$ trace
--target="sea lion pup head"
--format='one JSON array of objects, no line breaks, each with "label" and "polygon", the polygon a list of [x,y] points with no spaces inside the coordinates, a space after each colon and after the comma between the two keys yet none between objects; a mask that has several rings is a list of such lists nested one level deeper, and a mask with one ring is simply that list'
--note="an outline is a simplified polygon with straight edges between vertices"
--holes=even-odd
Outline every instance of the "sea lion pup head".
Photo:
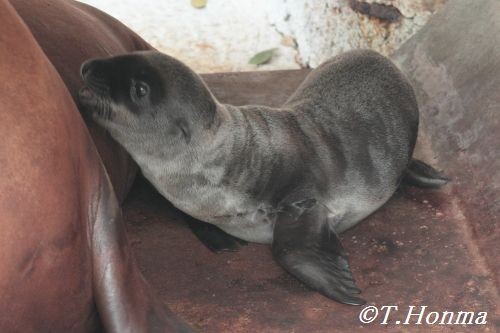
[{"label": "sea lion pup head", "polygon": [[205,140],[209,129],[214,125],[216,113],[216,101],[200,77],[180,61],[156,51],[144,51],[106,58],[91,59],[81,65],[81,74],[84,84],[79,93],[79,99],[82,105],[91,112],[94,119],[109,131],[114,138],[131,152],[136,144],[147,149],[150,154],[161,148],[161,154],[166,152],[170,154],[182,151],[189,146]]}]

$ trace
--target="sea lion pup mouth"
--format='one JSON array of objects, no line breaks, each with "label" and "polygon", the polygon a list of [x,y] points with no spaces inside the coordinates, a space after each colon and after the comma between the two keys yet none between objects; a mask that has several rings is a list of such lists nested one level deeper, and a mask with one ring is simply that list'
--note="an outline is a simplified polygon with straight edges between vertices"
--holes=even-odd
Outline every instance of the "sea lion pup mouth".
[{"label": "sea lion pup mouth", "polygon": [[214,120],[216,101],[202,80],[183,63],[167,55],[154,51],[141,51],[112,57],[91,59],[81,65],[81,74],[84,84],[79,93],[79,101],[91,114],[94,120],[104,127],[126,148],[135,143],[158,145],[158,134],[158,130],[171,140],[176,140],[188,143],[204,130],[210,127]]}]

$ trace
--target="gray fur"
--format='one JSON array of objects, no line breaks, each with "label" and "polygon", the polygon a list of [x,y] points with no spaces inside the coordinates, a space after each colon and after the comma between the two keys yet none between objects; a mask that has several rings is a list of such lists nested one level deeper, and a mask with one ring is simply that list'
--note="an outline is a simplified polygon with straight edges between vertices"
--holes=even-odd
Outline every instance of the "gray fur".
[{"label": "gray fur", "polygon": [[[113,119],[95,117],[131,154],[138,163],[144,174],[164,196],[180,209],[201,220],[215,224],[232,235],[254,242],[272,242],[272,235],[261,235],[272,231],[273,215],[281,203],[307,197],[318,198],[337,218],[336,231],[342,231],[352,226],[381,206],[393,193],[410,159],[417,134],[418,114],[415,96],[408,82],[388,59],[372,51],[362,50],[345,53],[328,61],[312,72],[282,108],[274,109],[263,106],[236,107],[218,103],[198,76],[173,58],[152,51],[123,56],[126,60],[124,66],[134,67],[136,57],[158,70],[163,79],[171,86],[181,79],[185,89],[170,90],[168,102],[163,101],[138,115],[126,111],[123,101],[106,101],[113,109]],[[174,123],[177,117],[188,125],[191,137],[187,143]],[[199,104],[206,108],[211,107],[197,101],[200,91],[213,102],[215,111],[194,109]],[[264,231],[251,232],[254,227]]]},{"label": "gray fur", "polygon": [[[275,223],[280,223],[280,214],[293,205],[296,218],[291,218],[292,223],[309,223],[312,240],[320,242],[317,230],[332,230],[332,235],[353,226],[385,203],[394,192],[411,158],[416,139],[418,126],[418,110],[415,95],[408,81],[388,59],[372,51],[359,50],[345,53],[328,61],[313,71],[282,107],[277,109],[255,105],[239,107],[219,103],[198,75],[177,60],[157,52],[142,52],[112,58],[93,60],[83,65],[82,74],[87,85],[80,94],[83,103],[94,109],[93,117],[119,141],[138,163],[143,173],[161,193],[177,207],[192,216],[215,225],[232,235],[251,242],[272,243]],[[137,77],[145,74],[145,81],[150,85],[150,94],[144,99],[134,101],[130,95]],[[303,259],[293,266],[305,268],[303,274],[314,272],[313,284],[332,280],[320,274],[320,270]],[[328,216],[312,222],[299,220],[299,216],[321,216],[300,213],[318,207],[317,203],[329,211]],[[336,257],[345,256],[339,245],[334,248],[324,246],[326,253],[333,251]],[[314,200],[317,204],[297,210],[306,200]]]}]

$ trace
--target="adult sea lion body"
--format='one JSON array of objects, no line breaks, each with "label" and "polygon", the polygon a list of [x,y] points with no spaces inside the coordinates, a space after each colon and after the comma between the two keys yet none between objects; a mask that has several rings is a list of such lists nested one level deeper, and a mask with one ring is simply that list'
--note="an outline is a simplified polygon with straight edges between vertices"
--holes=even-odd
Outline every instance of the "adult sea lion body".
[{"label": "adult sea lion body", "polygon": [[305,283],[329,297],[347,304],[363,304],[353,280],[345,253],[336,234],[353,226],[387,201],[405,177],[421,185],[438,186],[446,183],[446,178],[424,163],[411,159],[418,131],[418,111],[416,99],[411,86],[396,67],[386,58],[372,51],[360,50],[345,53],[330,60],[311,72],[302,84],[280,109],[252,105],[239,107],[220,104],[209,91],[200,77],[179,61],[157,52],[141,52],[112,58],[91,60],[82,65],[82,73],[86,86],[80,91],[80,99],[93,113],[95,119],[119,142],[127,149],[139,165],[143,173],[163,195],[179,208],[192,216],[215,225],[231,235],[251,242],[272,243],[274,257],[287,270]]},{"label": "adult sea lion body", "polygon": [[0,78],[3,82],[0,97],[0,132],[2,136],[0,147],[0,257],[0,332],[99,332],[103,327],[106,332],[191,332],[188,328],[174,317],[155,296],[139,271],[128,243],[119,208],[110,183],[90,136],[64,84],[20,18],[6,0],[0,0]]},{"label": "adult sea lion body", "polygon": [[[91,6],[72,0],[10,0],[13,6],[29,28],[40,46],[56,69],[66,85],[73,98],[77,101],[77,94],[82,85],[79,70],[81,63],[88,58],[110,56],[135,51],[153,49],[150,45],[128,28],[114,18]],[[110,137],[108,133],[90,119],[83,117],[105,166],[118,199],[122,202],[129,190],[137,170],[136,166],[125,150]]]}]

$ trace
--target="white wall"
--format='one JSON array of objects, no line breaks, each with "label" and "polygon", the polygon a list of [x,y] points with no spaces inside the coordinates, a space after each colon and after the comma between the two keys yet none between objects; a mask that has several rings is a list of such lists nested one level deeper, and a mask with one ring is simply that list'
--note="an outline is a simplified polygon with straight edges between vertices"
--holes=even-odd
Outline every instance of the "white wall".
[{"label": "white wall", "polygon": [[[398,22],[392,23],[356,12],[351,8],[352,0],[208,0],[206,8],[198,9],[192,7],[189,0],[151,0],[147,1],[125,0],[83,0],[115,17],[130,27],[157,48],[182,60],[199,72],[210,72],[296,68],[307,66],[314,67],[329,57],[345,50],[362,47],[372,48],[386,54],[390,53],[425,24],[432,13],[439,9],[445,0],[365,0],[393,6],[403,14]],[[270,63],[259,67],[247,63],[256,52],[277,47],[277,53]]]}]

